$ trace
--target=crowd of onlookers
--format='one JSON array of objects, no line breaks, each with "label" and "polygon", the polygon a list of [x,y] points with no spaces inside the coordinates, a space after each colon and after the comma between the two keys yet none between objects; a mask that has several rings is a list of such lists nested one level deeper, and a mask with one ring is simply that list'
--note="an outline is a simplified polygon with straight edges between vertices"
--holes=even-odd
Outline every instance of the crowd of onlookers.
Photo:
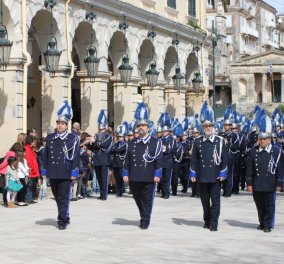
[{"label": "crowd of onlookers", "polygon": [[[0,184],[3,197],[3,206],[10,208],[14,208],[18,206],[25,206],[36,203],[38,199],[43,199],[47,197],[49,182],[45,177],[41,176],[41,169],[43,165],[43,157],[45,149],[45,137],[39,138],[35,128],[31,128],[27,130],[27,133],[19,133],[16,141],[6,153],[4,157],[0,158],[0,171],[1,179]],[[93,153],[87,148],[86,139],[91,136],[87,133],[81,131],[79,123],[74,123],[72,127],[72,133],[76,134],[80,140],[80,177],[78,181],[72,181],[72,190],[70,194],[70,200],[73,201],[87,197],[93,192],[99,193],[99,186],[92,165],[92,157]],[[109,193],[116,193],[115,183],[115,179],[111,170],[109,170]],[[54,128],[50,127],[47,132],[47,134],[55,132]],[[109,127],[109,133],[112,133]]]}]

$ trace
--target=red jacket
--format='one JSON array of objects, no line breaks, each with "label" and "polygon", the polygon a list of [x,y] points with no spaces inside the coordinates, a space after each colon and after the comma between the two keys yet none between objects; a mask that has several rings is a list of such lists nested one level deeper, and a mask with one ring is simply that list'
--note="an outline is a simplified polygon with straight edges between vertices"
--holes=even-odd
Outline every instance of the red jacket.
[{"label": "red jacket", "polygon": [[25,154],[25,158],[27,161],[28,165],[30,169],[29,176],[31,178],[35,178],[39,176],[40,175],[39,170],[38,162],[37,159],[37,155],[35,151],[34,151],[30,145],[26,145],[25,148],[26,153]]},{"label": "red jacket", "polygon": [[15,152],[12,151],[8,151],[5,155],[4,161],[0,164],[0,174],[6,174],[7,169],[8,165],[8,158],[11,157],[15,157]]}]

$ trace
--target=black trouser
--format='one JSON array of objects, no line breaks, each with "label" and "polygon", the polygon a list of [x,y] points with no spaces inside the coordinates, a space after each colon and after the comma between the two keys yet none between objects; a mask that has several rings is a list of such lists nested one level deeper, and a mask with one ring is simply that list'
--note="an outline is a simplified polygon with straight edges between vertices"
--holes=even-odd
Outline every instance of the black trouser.
[{"label": "black trouser", "polygon": [[192,194],[191,196],[193,197],[198,196],[198,197],[200,196],[199,183],[200,182],[195,181],[197,182],[191,182]]},{"label": "black trouser", "polygon": [[121,167],[113,167],[113,171],[116,182],[116,186],[117,196],[121,196],[123,195],[124,187],[123,179],[122,174],[123,168]]},{"label": "black trouser", "polygon": [[5,174],[1,174],[2,192],[4,205],[7,205],[7,191],[6,187]]},{"label": "black trouser", "polygon": [[241,160],[241,153],[236,153],[234,156],[234,163],[233,180],[233,185],[232,192],[235,193],[239,193],[239,189],[241,173],[241,165],[242,167]]},{"label": "black trouser", "polygon": [[[203,216],[205,224],[209,226],[217,227],[218,225],[218,221],[220,213],[220,189],[221,191],[220,183],[208,183],[200,182],[199,184],[200,192],[200,196],[203,208],[203,212],[204,214]],[[210,201],[211,199],[211,203],[210,205]]]},{"label": "black trouser", "polygon": [[232,157],[229,158],[228,167],[228,171],[226,180],[223,182],[224,186],[224,195],[231,195],[232,190],[233,186],[234,169],[234,162]]},{"label": "black trouser", "polygon": [[95,171],[98,182],[100,189],[100,198],[102,198],[107,199],[108,191],[108,166],[94,166]]},{"label": "black trouser", "polygon": [[180,167],[180,163],[176,162],[175,162],[173,170],[172,179],[171,181],[172,193],[173,196],[177,195],[178,181]]},{"label": "black trouser", "polygon": [[89,175],[90,173],[91,172],[87,171],[83,174],[82,178],[81,193],[78,193],[84,197],[88,196],[87,195],[87,183],[89,179]]},{"label": "black trouser", "polygon": [[71,182],[70,179],[50,179],[50,184],[53,195],[57,204],[58,211],[58,215],[57,219],[59,225],[65,226],[70,223],[69,210],[71,186]]},{"label": "black trouser", "polygon": [[172,172],[173,171],[172,168],[163,168],[162,171],[162,197],[169,197],[170,195],[170,188],[171,184]]},{"label": "black trouser", "polygon": [[136,203],[140,213],[140,224],[148,226],[150,222],[151,214],[152,210],[155,191],[155,183],[147,182],[129,182],[130,186],[133,193],[133,197]]},{"label": "black trouser", "polygon": [[20,202],[25,202],[26,193],[27,189],[26,179],[25,178],[21,178],[19,179],[21,183],[23,186],[23,187],[17,194],[17,201]]},{"label": "black trouser", "polygon": [[179,173],[180,181],[182,185],[182,192],[186,193],[188,190],[188,188],[190,183],[188,173],[189,173],[190,163],[190,159],[188,163],[186,162],[187,163],[182,162],[180,168]]},{"label": "black trouser", "polygon": [[275,203],[276,193],[274,192],[262,192],[254,191],[253,193],[253,197],[257,208],[259,221],[260,225],[264,228],[273,228],[274,226],[275,207]]}]

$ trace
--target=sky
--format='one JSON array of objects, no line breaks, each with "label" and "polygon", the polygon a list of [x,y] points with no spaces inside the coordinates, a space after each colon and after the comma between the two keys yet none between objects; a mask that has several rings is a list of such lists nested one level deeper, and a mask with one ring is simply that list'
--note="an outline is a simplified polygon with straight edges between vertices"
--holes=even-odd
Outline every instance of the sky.
[{"label": "sky", "polygon": [[265,2],[266,2],[277,9],[279,14],[283,14],[284,12],[284,0],[265,0]]}]

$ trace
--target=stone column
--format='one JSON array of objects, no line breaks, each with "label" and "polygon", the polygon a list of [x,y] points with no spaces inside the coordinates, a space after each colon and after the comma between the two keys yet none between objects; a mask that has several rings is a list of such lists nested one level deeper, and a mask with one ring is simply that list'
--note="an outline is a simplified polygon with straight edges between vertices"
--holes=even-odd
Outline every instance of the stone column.
[{"label": "stone column", "polygon": [[[191,88],[190,90],[186,91],[186,116],[191,116],[195,114],[196,113],[200,114],[200,109],[201,109],[205,91],[203,90],[198,94],[194,93]],[[182,121],[181,119],[180,121]]]},{"label": "stone column", "polygon": [[262,93],[262,103],[266,103],[268,102],[267,98],[268,100],[267,93],[267,74],[262,74],[262,91],[261,89]]},{"label": "stone column", "polygon": [[63,101],[68,99],[68,79],[64,76],[62,72],[56,72],[55,76],[53,77],[50,76],[49,73],[44,71],[42,75],[42,134],[45,135],[49,126],[55,127],[56,123],[57,116],[57,112],[59,105],[63,103]]},{"label": "stone column", "polygon": [[142,96],[144,103],[148,105],[150,114],[150,120],[154,121],[155,125],[156,124],[162,112],[164,112],[165,107],[164,98],[164,88],[160,86],[157,86],[152,88],[147,86],[143,86],[142,89]]},{"label": "stone column", "polygon": [[165,88],[165,111],[167,111],[170,115],[171,117],[178,118],[181,123],[185,117],[185,102],[186,104],[185,96],[186,92],[185,90],[181,90],[178,94],[178,91],[176,90],[171,86]]},{"label": "stone column", "polygon": [[107,94],[107,87],[109,79],[110,73],[105,73],[100,75],[94,80],[96,81],[91,81],[91,79],[87,77],[80,77],[81,89],[81,126],[84,132],[85,130],[92,135],[97,132],[98,128],[97,120],[100,111],[105,110],[106,115],[108,115]]},{"label": "stone column", "polygon": [[114,85],[114,128],[116,129],[118,125],[119,125],[124,121],[131,122],[134,118],[134,114],[137,104],[137,102],[138,84],[133,82],[129,83],[126,85],[120,82],[114,82],[113,87]]},{"label": "stone column", "polygon": [[281,73],[281,102],[284,102],[284,73]]}]

